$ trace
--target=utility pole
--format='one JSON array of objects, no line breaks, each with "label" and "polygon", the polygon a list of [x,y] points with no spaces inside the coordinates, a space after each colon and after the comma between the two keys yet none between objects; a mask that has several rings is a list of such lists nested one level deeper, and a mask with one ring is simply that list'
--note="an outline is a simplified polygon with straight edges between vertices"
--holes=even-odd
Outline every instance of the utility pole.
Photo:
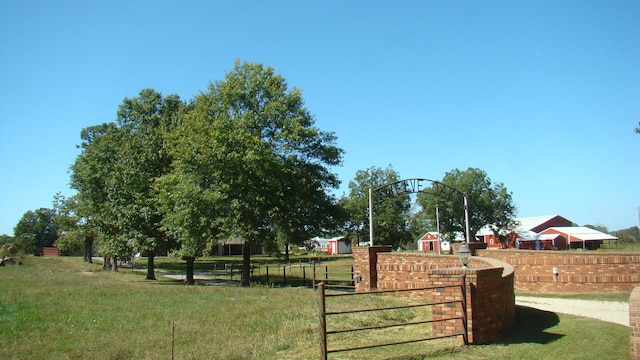
[{"label": "utility pole", "polygon": [[370,237],[369,246],[374,246],[374,223],[373,202],[374,204],[373,197],[373,189],[369,187],[369,226],[370,230],[369,237]]},{"label": "utility pole", "polygon": [[442,244],[440,232],[440,227],[439,212],[439,208],[436,204],[436,222],[438,245],[438,254],[441,255],[441,250]]}]

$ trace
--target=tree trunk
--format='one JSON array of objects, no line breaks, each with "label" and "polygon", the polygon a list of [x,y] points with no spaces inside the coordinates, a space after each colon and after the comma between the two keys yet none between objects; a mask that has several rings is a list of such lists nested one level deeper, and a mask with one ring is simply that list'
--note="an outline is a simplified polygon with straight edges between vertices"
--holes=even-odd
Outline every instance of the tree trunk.
[{"label": "tree trunk", "polygon": [[103,258],[103,270],[108,271],[112,270],[111,269],[111,258],[109,255],[105,255]]},{"label": "tree trunk", "polygon": [[150,252],[148,256],[148,262],[146,279],[149,280],[156,280],[155,273],[154,253]]},{"label": "tree trunk", "polygon": [[289,262],[290,261],[289,248],[289,244],[287,243],[285,243],[285,261]]},{"label": "tree trunk", "polygon": [[88,263],[93,263],[92,259],[93,255],[92,251],[93,249],[93,237],[90,236],[85,239],[85,258]]},{"label": "tree trunk", "polygon": [[249,241],[245,241],[243,245],[243,256],[242,273],[241,286],[245,287],[250,285],[250,269],[251,249],[251,245]]},{"label": "tree trunk", "polygon": [[113,263],[111,269],[114,272],[118,272],[118,265],[117,260],[118,262],[118,258],[117,256],[113,256],[112,261]]},{"label": "tree trunk", "polygon": [[194,277],[194,266],[195,258],[193,257],[185,257],[186,262],[187,266],[186,271],[186,283],[189,285],[193,285],[195,284]]}]

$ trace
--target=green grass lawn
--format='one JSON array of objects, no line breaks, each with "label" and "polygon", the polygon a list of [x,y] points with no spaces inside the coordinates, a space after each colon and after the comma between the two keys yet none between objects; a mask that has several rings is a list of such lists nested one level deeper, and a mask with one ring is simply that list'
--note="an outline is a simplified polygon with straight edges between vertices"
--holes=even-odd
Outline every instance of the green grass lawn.
[{"label": "green grass lawn", "polygon": [[[317,294],[313,289],[262,286],[243,288],[232,286],[186,286],[177,281],[164,278],[157,281],[146,281],[143,274],[126,269],[118,273],[103,272],[98,264],[87,264],[76,258],[44,258],[24,257],[23,264],[0,268],[0,359],[171,359],[172,355],[177,359],[319,359]],[[517,322],[498,343],[463,347],[459,339],[452,339],[344,353],[331,354],[330,359],[422,359],[427,358],[452,359],[628,359],[629,331],[627,327],[594,320],[518,307]],[[339,348],[381,338],[396,338],[415,337],[416,332],[429,329],[410,330],[402,329],[380,334],[362,334],[329,339],[329,347]],[[377,324],[387,321],[421,319],[430,315],[416,310],[407,310],[397,314],[383,314],[334,321],[328,324],[338,328],[351,325],[355,321]],[[410,300],[391,297],[380,297],[357,305],[396,303]],[[346,305],[329,303],[328,307]]]}]

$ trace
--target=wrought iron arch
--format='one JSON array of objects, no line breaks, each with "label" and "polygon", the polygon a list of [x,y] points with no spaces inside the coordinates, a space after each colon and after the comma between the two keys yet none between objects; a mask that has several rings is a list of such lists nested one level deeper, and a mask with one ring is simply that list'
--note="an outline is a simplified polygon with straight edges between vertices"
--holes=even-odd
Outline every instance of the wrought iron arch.
[{"label": "wrought iron arch", "polygon": [[[374,221],[373,210],[374,206],[383,202],[399,196],[415,193],[426,192],[449,200],[453,200],[455,195],[460,195],[463,197],[465,216],[465,226],[466,234],[465,239],[468,244],[469,240],[469,220],[468,199],[465,193],[441,182],[424,178],[410,178],[388,183],[378,187],[369,189],[369,224],[370,246],[374,246],[374,233],[373,229]],[[423,187],[423,182],[428,182],[432,185],[428,187]],[[383,196],[374,196],[375,194]]]}]

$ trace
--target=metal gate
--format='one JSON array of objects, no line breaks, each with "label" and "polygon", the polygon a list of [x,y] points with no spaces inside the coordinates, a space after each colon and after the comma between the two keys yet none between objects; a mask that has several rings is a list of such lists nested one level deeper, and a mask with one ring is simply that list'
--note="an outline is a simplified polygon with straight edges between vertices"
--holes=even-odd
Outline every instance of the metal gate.
[{"label": "metal gate", "polygon": [[[318,290],[320,334],[321,360],[327,360],[328,354],[342,352],[359,350],[380,347],[413,343],[457,336],[462,336],[465,345],[468,343],[467,326],[467,312],[465,278],[463,274],[459,285],[436,286],[410,289],[384,290],[365,292],[360,293],[346,292],[325,294],[325,284],[321,283],[317,285]],[[346,348],[328,349],[327,336],[334,334],[384,329],[394,327],[405,327],[426,324],[432,324],[452,320],[456,320],[461,322],[461,331],[439,336],[435,336],[406,340],[395,342],[363,345]],[[389,324],[383,325],[344,329],[327,331],[327,317],[358,313],[405,309],[417,307],[431,307],[446,304],[460,304],[461,310],[461,315],[442,318],[411,322]],[[460,300],[428,301],[418,304],[386,307],[380,308],[353,309],[341,311],[327,311],[326,306],[326,298],[350,296],[359,296],[377,294],[412,292],[437,290],[446,288],[455,288],[460,290]]]}]

